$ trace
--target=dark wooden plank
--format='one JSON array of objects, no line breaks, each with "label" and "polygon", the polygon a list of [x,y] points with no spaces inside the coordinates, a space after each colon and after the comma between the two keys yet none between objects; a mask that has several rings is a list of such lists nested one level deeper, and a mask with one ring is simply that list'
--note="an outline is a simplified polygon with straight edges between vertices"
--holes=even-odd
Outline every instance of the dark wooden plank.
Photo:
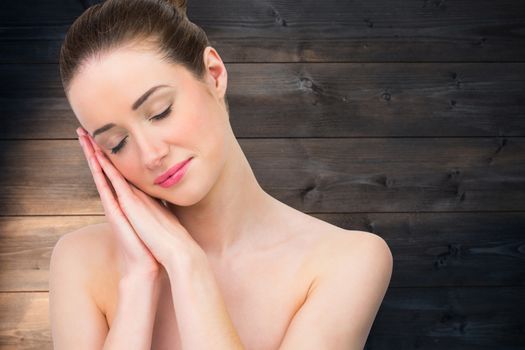
[{"label": "dark wooden plank", "polygon": [[[310,214],[320,219],[349,230],[363,230],[376,233],[386,240],[394,257],[394,270],[390,285],[394,287],[479,286],[525,285],[525,238],[523,234],[525,227],[525,214],[521,212],[502,212],[489,215],[482,213],[402,213]],[[0,217],[0,292],[29,291],[48,291],[49,260],[53,248],[60,236],[83,226],[106,221],[104,216],[35,216],[13,217]]]},{"label": "dark wooden plank", "polygon": [[[273,196],[304,212],[325,212],[491,211],[525,210],[525,138],[373,138],[343,139],[331,138],[327,139],[245,139],[239,141],[262,187]],[[3,215],[29,215],[102,214],[102,208],[90,173],[77,140],[34,140],[30,141],[0,141],[0,166],[4,169],[0,173],[0,209]],[[190,167],[188,181],[194,176]]]},{"label": "dark wooden plank", "polygon": [[[227,96],[230,106],[231,123],[237,137],[327,137],[474,136],[525,136],[525,119],[522,114],[525,109],[525,63],[505,64],[462,63],[440,64],[415,63],[405,64],[299,64],[227,64],[229,79]],[[0,88],[1,138],[76,138],[75,129],[78,123],[65,97],[59,77],[58,65],[0,65],[0,74],[4,82]]]},{"label": "dark wooden plank", "polygon": [[[522,2],[510,0],[495,1],[485,0],[478,1],[460,0],[451,2],[428,0],[407,2],[402,0],[391,1],[375,0],[344,2],[333,0],[301,2],[251,1],[226,0],[216,4],[201,0],[188,1],[188,14],[190,19],[205,30],[212,45],[221,51],[225,62],[305,62],[354,62],[445,61],[450,62],[473,61],[523,61],[525,57],[525,37],[521,34],[525,26],[525,7]],[[68,27],[83,11],[80,1],[67,1],[43,0],[33,2],[29,12],[25,2],[4,2],[0,14],[0,51],[4,53],[0,58],[0,63],[43,62],[56,63],[62,39]],[[49,24],[54,28],[41,28]],[[17,28],[28,25],[33,28]]]},{"label": "dark wooden plank", "polygon": [[369,336],[366,349],[449,349],[466,350],[495,349],[516,350],[525,348],[525,318],[523,318],[523,303],[524,287],[512,287],[462,288],[452,287],[450,288],[390,288],[387,292]]},{"label": "dark wooden plank", "polygon": [[[450,288],[389,288],[376,318],[367,341],[366,349],[473,349],[522,349],[525,342],[525,323],[520,306],[525,292],[525,287],[503,287],[467,288],[454,287]],[[0,293],[0,346],[4,349],[52,349],[52,343],[49,320],[48,292],[22,293]]]},{"label": "dark wooden plank", "polygon": [[82,1],[78,0],[39,0],[31,2],[30,7],[31,11],[28,11],[28,3],[16,1],[2,1],[2,11],[0,11],[0,26],[12,26],[35,25],[43,26],[57,24],[70,24],[85,10]]},{"label": "dark wooden plank", "polygon": [[394,257],[394,267],[391,283],[392,287],[437,286],[452,286],[525,285],[525,212],[501,212],[485,213],[466,212],[464,213],[373,213],[337,214],[315,214],[314,216],[343,228],[373,232],[384,238],[388,244]]},{"label": "dark wooden plank", "polygon": [[[227,64],[230,80],[228,87],[233,126],[263,188],[284,202],[343,228],[374,231],[386,239],[394,254],[394,277],[365,349],[525,349],[525,321],[523,314],[525,237],[524,144],[524,126],[525,58],[525,5],[514,1],[454,1],[388,2],[376,0],[344,3],[333,0],[315,3],[228,1],[217,4],[189,0],[189,17],[201,24]],[[104,221],[96,192],[76,140],[59,140],[73,137],[77,123],[63,95],[57,72],[58,49],[69,24],[82,12],[82,1],[44,0],[32,4],[29,12],[25,2],[5,2],[0,13],[0,77],[1,139],[59,139],[46,141],[0,141],[0,209],[0,319],[0,349],[52,349],[48,319],[47,278],[51,250],[59,236],[80,226]],[[271,138],[266,140],[248,140],[251,136]]]}]

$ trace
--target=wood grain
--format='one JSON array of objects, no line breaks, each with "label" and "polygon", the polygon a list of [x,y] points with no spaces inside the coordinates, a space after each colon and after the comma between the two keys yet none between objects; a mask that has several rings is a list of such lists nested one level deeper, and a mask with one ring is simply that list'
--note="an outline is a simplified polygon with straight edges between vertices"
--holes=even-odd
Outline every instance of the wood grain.
[{"label": "wood grain", "polygon": [[[502,212],[489,215],[482,213],[349,213],[309,214],[320,219],[349,230],[362,230],[376,233],[387,241],[395,258],[391,288],[461,286],[484,286],[525,285],[525,258],[523,254],[524,239],[522,229],[525,225],[525,219],[520,212]],[[83,226],[105,222],[105,216],[10,216],[0,217],[0,292],[15,292],[48,291],[49,260],[53,247],[61,236]]]},{"label": "wood grain", "polygon": [[[205,30],[212,46],[217,48],[225,62],[388,62],[396,61],[441,62],[523,61],[525,54],[525,39],[522,33],[525,23],[525,7],[513,0],[490,1],[457,0],[451,3],[442,0],[394,1],[374,0],[345,2],[334,0],[294,2],[288,1],[226,0],[213,4],[208,1],[188,1],[188,17]],[[58,59],[60,45],[70,23],[83,12],[82,1],[65,1],[41,0],[32,3],[30,12],[24,2],[6,2],[4,11],[0,12],[0,25],[8,27],[0,33],[0,63],[55,63]]]},{"label": "wood grain", "polygon": [[[373,325],[365,349],[523,349],[525,345],[524,293],[525,283],[525,35],[525,5],[516,1],[425,0],[411,1],[281,1],[227,0],[219,2],[188,0],[188,17],[203,28],[226,64],[229,80],[227,93],[232,127],[262,187],[274,197],[308,214],[347,229],[374,232],[386,240],[394,256],[394,270],[390,287]],[[44,0],[32,2],[8,1],[0,5],[0,214],[0,349],[52,349],[48,304],[49,257],[60,236],[81,227],[105,221],[97,192],[73,131],[79,125],[63,93],[57,63],[60,46],[70,24],[95,0]]]},{"label": "wood grain", "polygon": [[[237,138],[272,137],[326,137],[424,137],[525,136],[525,119],[522,114],[525,109],[525,63],[490,64],[476,63],[334,63],[319,64],[307,63],[287,64],[228,64],[228,97],[232,127]],[[76,138],[75,130],[79,125],[64,95],[56,64],[43,65],[33,64],[2,64],[0,74],[5,80],[5,85],[0,86],[0,112],[3,116],[0,138],[19,139],[53,139]]]},{"label": "wood grain", "polygon": [[[303,139],[290,138],[286,139],[245,139],[239,141],[262,187],[272,195],[301,211],[310,212],[376,212],[409,211],[496,211],[525,209],[525,142],[523,138],[383,138],[353,138]],[[0,174],[0,209],[3,215],[48,215],[103,214],[102,208],[94,183],[77,140],[0,140],[2,152],[0,163],[4,169]],[[189,171],[187,177],[196,176]]]},{"label": "wood grain", "polygon": [[[496,289],[489,287],[467,288],[455,287],[443,288],[395,288],[388,291],[378,313],[376,325],[371,331],[367,346],[371,348],[398,349],[414,349],[418,348],[429,349],[457,348],[466,349],[520,349],[525,340],[522,317],[516,312],[515,307],[521,303],[525,291],[525,287],[500,287]],[[0,294],[0,348],[5,349],[52,349],[49,324],[48,292]]]}]

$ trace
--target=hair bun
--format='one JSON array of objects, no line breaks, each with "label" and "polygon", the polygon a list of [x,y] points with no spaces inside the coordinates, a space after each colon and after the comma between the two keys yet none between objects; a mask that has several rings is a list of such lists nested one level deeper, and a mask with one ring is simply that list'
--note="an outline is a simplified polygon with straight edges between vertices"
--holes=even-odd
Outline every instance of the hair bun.
[{"label": "hair bun", "polygon": [[182,14],[186,15],[187,5],[187,0],[165,0],[168,2],[173,6],[177,8]]}]

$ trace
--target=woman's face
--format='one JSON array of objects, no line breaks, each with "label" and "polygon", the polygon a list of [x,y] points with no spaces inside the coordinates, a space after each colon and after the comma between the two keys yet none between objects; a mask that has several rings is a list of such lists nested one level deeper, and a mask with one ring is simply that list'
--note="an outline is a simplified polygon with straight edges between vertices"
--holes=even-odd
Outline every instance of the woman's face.
[{"label": "woman's face", "polygon": [[[86,63],[72,80],[68,96],[69,103],[83,128],[93,136],[94,140],[124,177],[138,188],[151,195],[177,205],[190,205],[199,201],[212,187],[218,178],[227,158],[227,136],[229,121],[223,98],[226,92],[227,74],[221,59],[213,48],[207,47],[204,53],[206,72],[205,83],[197,81],[186,68],[162,61],[155,51],[144,46],[127,46],[101,56]],[[168,188],[155,183],[158,177],[176,164],[192,157],[182,180]]]}]

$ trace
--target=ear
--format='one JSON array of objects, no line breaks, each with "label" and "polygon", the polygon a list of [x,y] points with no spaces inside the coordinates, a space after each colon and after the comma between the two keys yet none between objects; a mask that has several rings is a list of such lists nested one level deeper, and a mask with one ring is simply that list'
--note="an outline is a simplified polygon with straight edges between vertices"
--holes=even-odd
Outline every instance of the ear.
[{"label": "ear", "polygon": [[227,72],[222,60],[219,55],[217,51],[211,46],[207,46],[204,51],[203,54],[204,63],[206,68],[206,74],[210,87],[212,91],[219,99],[223,99],[225,96],[227,88]]}]

